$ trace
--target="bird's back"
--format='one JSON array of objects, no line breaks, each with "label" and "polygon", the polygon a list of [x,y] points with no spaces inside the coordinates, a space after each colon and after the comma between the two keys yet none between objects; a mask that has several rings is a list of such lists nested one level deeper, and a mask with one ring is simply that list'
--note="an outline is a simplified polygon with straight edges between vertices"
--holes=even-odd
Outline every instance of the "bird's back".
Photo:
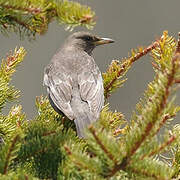
[{"label": "bird's back", "polygon": [[70,119],[75,121],[78,134],[80,137],[84,137],[84,132],[85,127],[98,119],[101,109],[104,103],[103,87],[103,83],[101,75],[99,69],[94,61],[93,57],[88,54],[82,50],[69,48],[70,49],[61,49],[52,59],[50,64],[45,68],[44,79],[44,84],[48,87],[49,95],[56,107],[55,110],[58,108],[60,110]]}]

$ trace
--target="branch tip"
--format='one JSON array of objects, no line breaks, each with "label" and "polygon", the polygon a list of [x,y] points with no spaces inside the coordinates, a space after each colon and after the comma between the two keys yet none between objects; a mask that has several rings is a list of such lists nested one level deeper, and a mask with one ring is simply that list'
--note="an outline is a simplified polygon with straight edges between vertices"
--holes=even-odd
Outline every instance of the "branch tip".
[{"label": "branch tip", "polygon": [[19,139],[21,137],[18,135],[16,135],[12,141],[12,142],[8,150],[8,151],[5,163],[4,168],[3,174],[7,174],[7,172],[10,156],[11,158],[11,154],[16,143]]},{"label": "branch tip", "polygon": [[108,158],[114,162],[116,165],[117,163],[117,161],[116,161],[114,156],[112,155],[101,141],[97,135],[96,134],[95,130],[92,125],[89,127],[89,129],[90,131],[94,137],[96,141],[104,152],[108,157]]},{"label": "branch tip", "polygon": [[64,145],[64,148],[68,155],[72,155],[72,153],[68,146]]}]

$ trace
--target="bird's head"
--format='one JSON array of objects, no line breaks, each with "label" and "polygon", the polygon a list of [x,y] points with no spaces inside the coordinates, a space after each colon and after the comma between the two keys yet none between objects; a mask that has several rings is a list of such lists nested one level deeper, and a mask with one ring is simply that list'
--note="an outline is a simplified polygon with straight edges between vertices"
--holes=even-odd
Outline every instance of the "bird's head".
[{"label": "bird's head", "polygon": [[101,38],[97,36],[93,35],[88,32],[76,32],[74,33],[67,38],[69,39],[67,39],[65,44],[68,44],[69,47],[69,45],[83,50],[87,52],[89,54],[91,54],[93,50],[96,46],[106,44],[113,43],[114,41],[114,40],[107,38]]}]

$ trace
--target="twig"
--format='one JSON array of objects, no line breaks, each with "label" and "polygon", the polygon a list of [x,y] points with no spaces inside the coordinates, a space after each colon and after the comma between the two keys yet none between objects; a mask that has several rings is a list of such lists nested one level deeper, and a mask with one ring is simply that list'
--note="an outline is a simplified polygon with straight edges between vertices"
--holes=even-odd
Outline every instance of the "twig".
[{"label": "twig", "polygon": [[92,125],[89,127],[89,129],[90,131],[94,137],[96,141],[99,145],[101,148],[106,154],[109,158],[110,159],[116,164],[117,164],[117,162],[114,157],[107,149],[102,143],[101,141],[96,134],[95,130]]},{"label": "twig", "polygon": [[118,171],[122,169],[122,170],[126,170],[125,169],[129,161],[129,158],[126,157],[125,156],[120,164],[115,164],[113,168],[110,173],[104,176],[105,178],[109,178],[116,174]]},{"label": "twig", "polygon": [[68,146],[65,146],[64,144],[64,148],[68,155],[72,155],[72,153]]},{"label": "twig", "polygon": [[151,63],[153,67],[159,71],[161,71],[160,67],[155,63],[152,61]]},{"label": "twig", "polygon": [[14,139],[13,139],[10,147],[9,147],[6,159],[3,173],[4,174],[8,173],[7,172],[7,171],[9,160],[11,156],[11,154],[16,143],[19,139],[20,138],[19,135],[16,135]]},{"label": "twig", "polygon": [[128,59],[123,63],[121,68],[118,72],[116,77],[113,78],[115,79],[112,79],[106,87],[104,87],[106,94],[106,98],[110,97],[109,96],[109,92],[108,94],[110,88],[111,88],[114,83],[121,75],[126,69],[125,66],[126,68],[127,61],[130,65],[139,59],[143,56],[147,54],[151,51],[156,47],[159,45],[158,41],[156,41],[150,45],[141,52],[139,52],[134,56]]},{"label": "twig", "polygon": [[25,180],[28,180],[29,179],[27,175],[25,173],[24,177],[25,175]]},{"label": "twig", "polygon": [[135,56],[130,58],[130,60],[131,64],[136,61],[143,56],[146,55],[155,48],[159,45],[158,41],[156,41],[150,45],[141,52],[137,53]]},{"label": "twig", "polygon": [[134,154],[140,146],[144,141],[151,131],[152,127],[154,126],[154,122],[149,122],[146,127],[145,131],[144,132],[141,136],[141,139],[135,143],[131,150],[129,154],[130,157],[134,155]]},{"label": "twig", "polygon": [[158,133],[163,125],[165,124],[168,119],[175,117],[175,115],[172,115],[166,114],[162,119],[157,130],[155,131],[157,132],[153,132],[155,133],[151,136],[157,135],[155,134],[159,134]]},{"label": "twig", "polygon": [[44,136],[48,136],[56,133],[56,131],[49,131],[51,132],[47,132],[43,134],[42,133],[42,138]]},{"label": "twig", "polygon": [[[159,108],[158,107],[156,115],[157,114],[161,114],[161,113],[165,107],[166,106],[168,97],[170,93],[170,88],[173,84],[174,83],[175,69],[175,61],[177,60],[177,56],[175,55],[172,60],[172,70],[170,74],[168,76],[168,80],[167,84],[165,88],[165,92],[162,98]],[[141,137],[142,138],[138,140],[135,144],[133,148],[131,149],[129,157],[130,156],[132,156],[144,141],[146,137],[150,134],[151,130],[154,126],[154,121],[156,121],[156,118],[154,118],[154,120],[148,123],[144,132]]]},{"label": "twig", "polygon": [[21,7],[17,7],[10,5],[0,4],[0,6],[4,8],[9,9],[17,10],[26,11],[32,14],[37,14],[42,12],[43,11],[39,8],[32,8],[28,7],[30,8],[27,8],[23,7],[25,8]]},{"label": "twig", "polygon": [[179,31],[178,36],[179,36],[178,41],[176,48],[176,52],[174,53],[180,53],[180,33]]},{"label": "twig", "polygon": [[148,155],[149,157],[154,155],[161,151],[166,147],[172,143],[176,138],[175,136],[171,136],[169,140],[161,145],[157,150],[153,151]]},{"label": "twig", "polygon": [[[72,160],[77,166],[82,167],[85,169],[88,169],[87,163],[86,165],[78,161],[75,161],[73,158]],[[73,155],[73,154],[68,146],[65,145],[64,148],[68,155],[71,155],[69,156]]]},{"label": "twig", "polygon": [[142,174],[147,177],[150,177],[154,179],[154,178],[158,180],[168,180],[165,178],[160,177],[155,174],[149,174],[147,170],[146,172],[146,170],[142,168],[141,170],[138,170],[133,167],[134,168],[130,167],[129,169],[133,172],[137,174],[141,173]]},{"label": "twig", "polygon": [[92,134],[94,137],[96,141],[100,146],[102,150],[106,153],[109,158],[110,159],[114,162],[114,166],[110,172],[111,173],[109,173],[105,175],[103,175],[105,178],[112,177],[115,173],[121,169],[125,169],[128,163],[128,161],[127,157],[123,158],[122,162],[119,165],[117,161],[118,160],[115,160],[114,156],[110,153],[102,143],[96,134],[95,130],[92,125],[91,127],[90,125],[89,129]]},{"label": "twig", "polygon": [[22,21],[21,22],[18,18],[11,16],[8,17],[13,21],[14,21],[18,24],[22,26],[31,31],[33,30],[29,27],[29,25]]},{"label": "twig", "polygon": [[[157,130],[155,130],[157,131],[152,134],[152,137],[156,135],[156,133],[157,135],[163,125],[165,124],[167,120],[175,116],[176,115],[172,115],[166,114],[162,119]],[[140,159],[143,160],[146,156],[150,156],[148,154],[144,154]]]},{"label": "twig", "polygon": [[177,83],[180,83],[180,79],[176,80],[173,82]]},{"label": "twig", "polygon": [[[37,151],[27,156],[23,157],[24,161],[25,159],[29,159],[29,158],[34,156],[35,155],[39,154],[40,153],[44,153],[48,151],[49,150],[46,146],[45,148],[40,149]],[[53,147],[52,148],[53,150]]]}]

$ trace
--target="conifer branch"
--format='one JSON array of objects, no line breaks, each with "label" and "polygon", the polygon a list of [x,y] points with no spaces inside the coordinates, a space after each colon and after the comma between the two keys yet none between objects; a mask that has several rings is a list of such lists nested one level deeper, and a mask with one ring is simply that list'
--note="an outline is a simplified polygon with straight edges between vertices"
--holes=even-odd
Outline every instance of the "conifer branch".
[{"label": "conifer branch", "polygon": [[[116,73],[116,75],[111,79],[110,80],[108,83],[104,84],[104,90],[105,98],[107,99],[110,95],[112,87],[121,76],[130,68],[132,64],[142,57],[146,55],[150,52],[155,48],[158,46],[158,41],[156,41],[150,45],[146,48],[142,49],[140,47],[139,52],[138,52],[134,54],[134,52],[131,54],[133,54],[132,57],[129,58],[124,60],[125,61],[121,64],[117,63],[117,66],[121,66],[120,67]],[[110,71],[110,69],[113,64],[109,67],[108,71]],[[104,78],[108,79],[106,78],[109,78],[105,76],[105,74],[104,72]],[[111,72],[109,73],[114,73],[112,72]],[[112,63],[114,63],[113,61]]]},{"label": "conifer branch", "polygon": [[16,135],[12,141],[12,142],[8,150],[8,152],[6,158],[4,167],[4,171],[3,174],[6,174],[7,172],[9,162],[12,152],[13,151],[15,146],[17,142],[20,138],[19,135]]},{"label": "conifer branch", "polygon": [[157,148],[153,150],[148,154],[141,155],[143,156],[139,158],[141,159],[139,160],[144,160],[145,157],[150,157],[155,155],[159,153],[164,149],[167,147],[177,139],[175,135],[172,135],[172,136]]},{"label": "conifer branch", "polygon": [[[167,75],[167,83],[165,87],[165,91],[163,95],[159,106],[156,111],[156,115],[160,115],[167,104],[167,100],[169,96],[170,92],[170,89],[174,83],[174,78],[176,70],[176,62],[177,60],[180,56],[177,56],[177,52],[172,59],[172,68],[171,73]],[[130,154],[129,152],[128,158],[129,156],[131,157],[137,150],[147,137],[150,133],[152,128],[154,127],[155,123],[156,119],[157,120],[155,116],[153,120],[152,118],[152,121],[148,122],[148,124],[147,124],[145,129],[142,135],[141,134],[141,138],[138,141],[134,143],[134,145],[131,149]]]},{"label": "conifer branch", "polygon": [[103,150],[110,160],[112,160],[116,165],[117,163],[117,162],[114,157],[107,149],[102,143],[101,141],[96,134],[95,130],[92,125],[89,127],[89,129],[90,131],[99,145],[101,148]]},{"label": "conifer branch", "polygon": [[162,144],[159,148],[154,151],[153,151],[148,155],[149,157],[154,155],[160,152],[168,146],[174,141],[175,141],[176,137],[175,136],[171,136],[167,141]]},{"label": "conifer branch", "polygon": [[52,131],[44,133],[43,132],[42,137],[44,136],[47,136],[56,134],[56,131]]},{"label": "conifer branch", "polygon": [[[80,167],[86,170],[88,169],[88,165],[84,163],[77,160],[75,159],[77,158],[72,158],[71,160],[79,167]],[[73,156],[73,153],[68,146],[65,145],[64,148],[66,152],[69,156]]]},{"label": "conifer branch", "polygon": [[146,55],[159,45],[158,41],[156,41],[150,45],[146,48],[143,49],[142,52],[139,52],[129,59],[130,63],[131,64],[136,61],[142,57]]},{"label": "conifer branch", "polygon": [[126,157],[125,156],[120,164],[115,164],[114,166],[108,174],[103,177],[108,178],[115,176],[114,175],[120,170],[125,170],[127,166],[128,162],[128,158]]},{"label": "conifer branch", "polygon": [[156,135],[157,133],[158,135],[158,133],[163,126],[167,121],[167,120],[172,118],[175,117],[175,114],[171,115],[168,114],[164,115],[164,116],[161,121],[157,130],[155,130],[157,131],[152,134],[152,137]]},{"label": "conifer branch", "polygon": [[16,11],[18,10],[23,11],[34,14],[38,14],[42,12],[42,9],[38,8],[28,7],[19,7],[21,6],[17,7],[19,6],[15,6],[8,4],[8,5],[1,3],[0,2],[0,7],[1,7],[5,9],[10,9]]},{"label": "conifer branch", "polygon": [[156,174],[151,174],[146,170],[142,168],[141,170],[134,168],[136,167],[132,167],[128,169],[134,173],[144,175],[146,177],[152,178],[158,180],[168,180],[168,179],[160,177]]},{"label": "conifer branch", "polygon": [[135,143],[132,147],[130,152],[128,156],[129,157],[133,156],[140,146],[144,141],[150,133],[152,128],[153,128],[154,124],[154,122],[149,122],[146,126],[145,130],[141,136],[141,138],[136,142]]},{"label": "conifer branch", "polygon": [[[44,148],[39,149],[36,151],[28,153],[26,156],[23,156],[23,160],[27,160],[31,158],[36,156],[36,155],[45,153],[50,149],[46,147],[42,147]],[[26,142],[25,141],[25,143],[26,143]]]},{"label": "conifer branch", "polygon": [[64,144],[64,148],[68,155],[72,155],[72,153],[69,147],[65,145]]},{"label": "conifer branch", "polygon": [[176,48],[176,52],[174,53],[180,53],[180,31],[178,34],[178,37],[179,35],[177,44]]},{"label": "conifer branch", "polygon": [[[127,71],[132,64],[145,54],[147,54],[153,48],[152,56],[155,61],[153,66],[156,73],[155,79],[149,84],[145,92],[144,97],[136,107],[137,113],[134,112],[130,123],[125,126],[124,116],[119,112],[113,112],[109,110],[107,106],[102,110],[97,130],[95,126],[90,126],[89,129],[91,136],[81,143],[70,128],[64,133],[63,128],[65,123],[55,121],[61,119],[61,116],[55,113],[51,107],[47,98],[40,97],[35,100],[39,115],[34,120],[29,123],[24,123],[24,115],[20,111],[22,106],[14,106],[7,116],[0,114],[0,121],[5,124],[8,124],[8,132],[4,127],[5,131],[1,135],[11,131],[10,135],[11,141],[7,141],[0,152],[1,160],[0,165],[1,177],[12,177],[9,172],[17,173],[13,170],[20,167],[25,168],[31,168],[31,170],[38,178],[45,179],[50,178],[55,179],[62,178],[66,179],[71,177],[82,179],[87,177],[90,179],[102,179],[119,178],[123,173],[137,177],[145,177],[160,180],[166,180],[175,177],[175,173],[179,174],[179,131],[179,127],[176,128],[176,132],[169,136],[164,136],[163,142],[159,143],[157,136],[161,128],[180,111],[180,107],[175,105],[175,98],[170,99],[174,85],[179,82],[180,73],[180,40],[178,40],[177,47],[174,48],[176,44],[173,38],[168,36],[165,31],[163,38],[155,42],[155,49],[153,45],[145,50],[139,49],[137,53],[132,52],[132,57],[126,60],[121,64],[116,61],[112,63],[108,73],[118,72],[124,67],[120,75],[113,83],[111,88],[115,88],[117,82]],[[3,87],[4,83],[9,87],[9,82],[17,64],[22,61],[25,52],[22,49],[10,54],[2,63],[0,73],[0,88],[5,93],[7,89]],[[175,162],[171,167],[153,157],[163,150],[164,152],[169,145],[174,148],[176,153],[172,158]],[[11,136],[19,128],[23,133],[24,137],[23,141],[14,140],[21,137],[19,134],[15,136]],[[27,175],[26,170],[20,172],[21,176],[26,179],[31,178]],[[86,150],[90,147],[94,156],[89,155]],[[116,76],[111,76],[110,82]],[[0,132],[2,128],[4,125],[0,125]]]},{"label": "conifer branch", "polygon": [[176,84],[180,83],[180,79],[176,80],[175,79],[175,83],[178,83]]},{"label": "conifer branch", "polygon": [[164,108],[167,103],[167,101],[170,91],[170,89],[174,83],[175,69],[175,62],[177,59],[176,54],[172,60],[172,70],[170,74],[168,74],[168,79],[167,86],[165,88],[165,93],[162,98],[162,100],[160,104],[160,106],[158,110],[158,114],[160,114]]},{"label": "conifer branch", "polygon": [[14,53],[11,52],[4,61],[4,59],[2,59],[0,71],[0,95],[1,93],[0,100],[0,109],[2,108],[4,104],[8,101],[11,101],[17,98],[19,94],[19,91],[15,90],[14,87],[13,87],[9,85],[11,78],[12,75],[15,71],[16,66],[23,61],[24,57],[26,53],[26,51],[22,47],[18,49],[16,48],[14,51]]},{"label": "conifer branch", "polygon": [[[26,29],[33,33],[32,28],[33,27],[29,26],[29,24],[22,20],[17,18],[18,17],[8,17],[9,21],[11,21],[11,23],[16,23]],[[2,24],[5,25],[6,25],[6,29],[7,28],[7,24]],[[41,29],[41,31],[42,31],[42,30]]]},{"label": "conifer branch", "polygon": [[159,71],[161,71],[160,67],[155,63],[152,61],[151,63],[153,67]]},{"label": "conifer branch", "polygon": [[28,176],[25,174],[24,177],[25,175],[25,180],[29,180]]},{"label": "conifer branch", "polygon": [[92,28],[95,24],[95,18],[94,20],[95,13],[88,7],[80,4],[76,2],[65,0],[61,0],[57,1],[55,0],[47,1],[49,0],[37,1],[30,1],[24,0],[20,1],[16,0],[2,0],[0,3],[0,28],[1,32],[7,34],[10,32],[19,32],[21,39],[24,35],[29,37],[29,38],[33,37],[37,34],[42,34],[46,32],[50,22],[55,19],[61,23],[66,25],[68,29],[72,30],[75,26],[84,26],[88,28]]},{"label": "conifer branch", "polygon": [[121,135],[119,134],[124,134],[126,129],[127,128],[122,128],[123,125],[124,127],[127,122],[125,119],[123,114],[119,112],[113,112],[109,110],[108,103],[102,110],[101,112],[99,121],[100,123],[103,127],[104,130],[104,128],[109,130],[110,128],[111,130],[113,135],[116,136]]},{"label": "conifer branch", "polygon": [[[140,129],[138,129],[137,127],[137,131],[137,135],[134,129],[133,131],[133,126],[132,129],[132,133],[131,135],[131,129],[129,133],[130,133],[127,137],[131,136],[134,141],[133,140],[129,141],[133,144],[129,144],[129,148],[127,152],[127,155],[123,158],[122,162],[113,168],[111,172],[108,176],[111,177],[118,171],[121,169],[121,170],[125,170],[128,168],[134,167],[133,164],[133,156],[134,158],[137,151],[150,135],[150,138],[156,134],[168,119],[174,116],[174,114],[170,114],[170,115],[164,117],[161,121],[159,120],[168,104],[168,98],[170,95],[171,89],[174,84],[174,80],[179,67],[179,61],[180,57],[176,49],[176,53],[171,57],[169,57],[169,63],[170,61],[169,67],[164,67],[162,66],[163,71],[160,71],[161,77],[163,79],[162,77],[163,75],[165,80],[161,80],[159,76],[157,76],[154,82],[149,86],[149,90],[147,91],[146,98],[148,104],[144,107],[139,105],[139,110],[141,114],[142,112],[141,117],[143,113],[143,118],[145,118],[149,111],[152,111],[152,115],[150,115],[150,119],[147,119],[147,120],[146,124],[139,124],[144,122],[137,122]],[[165,52],[160,52],[161,53],[166,53],[166,49],[168,45],[169,47],[170,45],[173,51],[173,47],[174,43],[171,38],[168,37],[166,32],[164,32],[164,37],[161,38],[159,46],[161,46],[162,47],[155,46],[157,47],[159,51],[162,50],[159,48],[164,48],[163,51]],[[172,137],[161,145],[160,147],[155,149],[152,153],[158,152],[162,150],[167,146],[172,143],[175,139],[176,138]],[[156,93],[153,90],[153,88],[157,87],[156,83],[162,87],[163,87],[163,89]],[[154,96],[153,98],[158,95],[158,100],[155,102],[149,101],[149,97]],[[163,176],[158,178],[158,175],[154,174],[153,176],[157,178],[158,179],[162,179]],[[145,119],[141,119],[140,115],[136,117],[139,118],[143,121]],[[152,175],[152,173],[148,174],[147,173],[148,177]],[[155,131],[152,129],[156,126]],[[138,135],[139,131],[141,128],[141,130],[140,135],[139,133]],[[172,42],[172,47],[169,43],[170,43]],[[153,106],[150,109],[149,106]],[[141,126],[144,126],[142,130]],[[157,57],[159,57],[158,54],[157,52]],[[155,103],[157,105],[152,105]],[[151,109],[154,107],[156,109]],[[163,69],[163,68],[167,68],[168,69]],[[156,121],[160,121],[159,123]],[[171,51],[168,52],[171,53]],[[129,140],[128,138],[127,141]],[[167,46],[166,45],[167,42]]]}]

